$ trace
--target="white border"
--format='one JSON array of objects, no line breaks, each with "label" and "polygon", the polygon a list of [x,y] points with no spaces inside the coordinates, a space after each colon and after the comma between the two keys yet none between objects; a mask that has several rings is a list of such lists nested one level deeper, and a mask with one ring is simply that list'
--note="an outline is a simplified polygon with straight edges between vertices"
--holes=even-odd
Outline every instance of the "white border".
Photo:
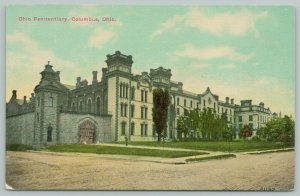
[{"label": "white border", "polygon": [[[180,0],[147,0],[143,1],[139,0],[92,0],[28,0],[5,0],[0,2],[0,36],[1,40],[0,45],[0,76],[1,80],[0,87],[0,97],[1,101],[0,110],[0,143],[1,147],[0,152],[0,195],[41,195],[46,196],[55,194],[68,195],[74,196],[83,194],[96,195],[102,194],[111,195],[138,195],[142,194],[144,195],[161,194],[173,196],[176,195],[197,195],[201,194],[210,195],[256,195],[256,196],[263,195],[300,195],[300,182],[298,178],[300,171],[298,167],[299,159],[298,144],[300,135],[297,133],[300,131],[298,115],[299,113],[299,103],[297,100],[299,98],[300,90],[298,85],[300,81],[298,77],[300,77],[299,62],[298,47],[299,49],[299,24],[297,24],[299,17],[300,0]],[[10,191],[5,189],[5,90],[6,86],[5,73],[5,6],[9,4],[89,4],[112,5],[110,4],[119,5],[194,5],[233,5],[253,5],[251,6],[260,5],[272,6],[281,5],[290,5],[296,8],[296,117],[295,115],[296,125],[296,156],[295,191],[291,192],[252,192],[214,191],[143,191],[76,191]]]}]

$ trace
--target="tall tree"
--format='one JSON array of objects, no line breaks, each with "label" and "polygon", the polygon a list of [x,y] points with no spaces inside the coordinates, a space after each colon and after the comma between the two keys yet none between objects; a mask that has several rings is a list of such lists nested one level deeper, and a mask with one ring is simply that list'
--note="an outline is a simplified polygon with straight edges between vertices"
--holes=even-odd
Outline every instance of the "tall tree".
[{"label": "tall tree", "polygon": [[156,130],[156,132],[158,136],[158,142],[160,143],[163,135],[167,128],[168,110],[168,108],[170,104],[170,100],[169,91],[166,89],[164,90],[160,88],[158,88],[153,90],[153,110],[152,112],[153,120]]}]

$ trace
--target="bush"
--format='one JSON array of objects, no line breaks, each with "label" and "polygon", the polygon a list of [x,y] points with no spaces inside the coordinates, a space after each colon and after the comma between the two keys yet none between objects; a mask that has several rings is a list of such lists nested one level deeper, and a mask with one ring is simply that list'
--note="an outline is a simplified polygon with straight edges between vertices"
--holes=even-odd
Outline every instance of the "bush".
[{"label": "bush", "polygon": [[257,135],[253,137],[252,136],[251,141],[256,141],[254,142],[261,141],[261,139],[260,139]]},{"label": "bush", "polygon": [[34,148],[34,147],[30,145],[18,144],[9,144],[7,145],[6,146],[6,151],[21,151],[32,150],[36,150],[36,148]]}]

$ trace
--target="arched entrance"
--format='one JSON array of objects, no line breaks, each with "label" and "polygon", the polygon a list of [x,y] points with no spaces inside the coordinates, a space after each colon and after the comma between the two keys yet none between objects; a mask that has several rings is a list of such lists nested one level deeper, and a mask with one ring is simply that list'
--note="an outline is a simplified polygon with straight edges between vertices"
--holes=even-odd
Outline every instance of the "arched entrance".
[{"label": "arched entrance", "polygon": [[79,143],[90,144],[90,143],[94,143],[95,139],[95,125],[90,121],[87,120],[85,121],[84,122],[80,124],[79,129]]}]

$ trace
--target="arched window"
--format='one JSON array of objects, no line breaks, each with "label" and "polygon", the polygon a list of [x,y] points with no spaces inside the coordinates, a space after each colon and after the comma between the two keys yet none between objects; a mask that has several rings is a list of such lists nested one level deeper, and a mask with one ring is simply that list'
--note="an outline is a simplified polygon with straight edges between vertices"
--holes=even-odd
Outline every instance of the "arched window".
[{"label": "arched window", "polygon": [[125,135],[126,126],[126,122],[122,122],[121,125],[121,134],[124,135]]},{"label": "arched window", "polygon": [[91,99],[88,99],[88,113],[91,113],[91,103],[92,105]]},{"label": "arched window", "polygon": [[100,97],[97,97],[96,102],[96,114],[98,114],[99,116],[100,112]]},{"label": "arched window", "polygon": [[133,121],[131,124],[131,135],[134,135],[135,129],[135,123]]},{"label": "arched window", "polygon": [[47,142],[51,142],[52,140],[52,130],[53,130],[52,126],[49,126],[47,129]]}]

